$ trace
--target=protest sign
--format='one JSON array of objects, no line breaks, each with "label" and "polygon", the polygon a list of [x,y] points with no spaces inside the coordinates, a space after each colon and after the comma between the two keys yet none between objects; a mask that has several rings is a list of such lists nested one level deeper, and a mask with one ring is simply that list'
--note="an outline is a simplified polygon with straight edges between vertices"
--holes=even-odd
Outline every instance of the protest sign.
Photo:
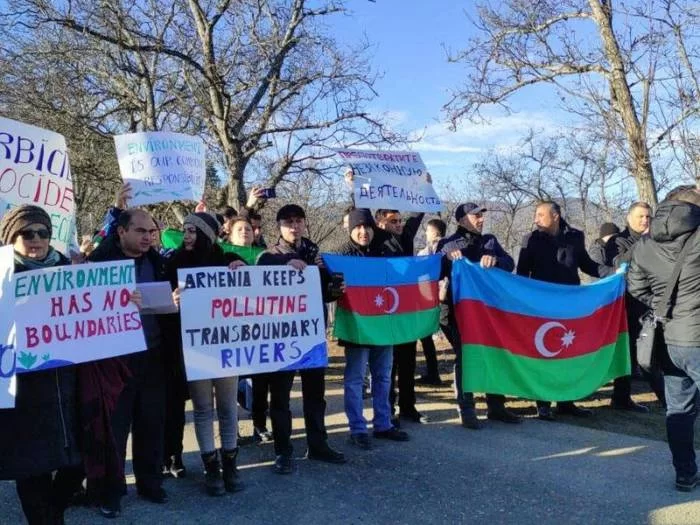
[{"label": "protest sign", "polygon": [[114,261],[102,263],[55,267],[16,274],[13,280],[13,295],[16,302],[17,328],[17,373],[41,370],[102,359],[145,350],[146,346],[140,316],[137,308],[130,300],[131,292],[136,289],[134,261]]},{"label": "protest sign", "polygon": [[348,150],[335,150],[343,162],[351,167],[354,175],[353,182],[354,201],[357,208],[392,209],[404,211],[437,212],[442,210],[443,206],[432,185],[428,180],[426,168],[419,154],[415,152],[399,152]]},{"label": "protest sign", "polygon": [[204,192],[206,170],[205,161],[205,144],[200,138],[178,133],[162,132],[143,132],[114,136],[117,156],[122,179],[131,184],[132,192],[131,206],[137,206],[175,200],[201,200]]},{"label": "protest sign", "polygon": [[3,312],[0,316],[0,408],[14,408],[14,393],[13,388],[15,372],[15,300],[12,288],[12,279],[14,271],[14,251],[12,246],[2,246],[0,250],[0,312]]},{"label": "protest sign", "polygon": [[76,232],[74,190],[65,139],[62,135],[40,128],[5,118],[0,117],[0,218],[11,208],[25,204],[31,204],[42,207],[51,216],[52,228],[52,246],[59,251],[67,254],[69,245],[75,244]]},{"label": "protest sign", "polygon": [[181,316],[183,351],[188,381],[205,379],[328,366],[323,306],[318,267],[310,266],[301,272],[288,266],[259,266],[255,267],[241,267],[233,271],[219,267],[183,269],[177,271],[181,291]]}]

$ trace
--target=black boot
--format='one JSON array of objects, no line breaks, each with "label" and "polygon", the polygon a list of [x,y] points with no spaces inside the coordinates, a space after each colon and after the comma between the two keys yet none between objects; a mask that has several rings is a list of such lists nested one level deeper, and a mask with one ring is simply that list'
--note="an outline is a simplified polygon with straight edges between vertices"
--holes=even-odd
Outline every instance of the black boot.
[{"label": "black boot", "polygon": [[205,469],[205,489],[208,495],[213,496],[221,496],[225,494],[225,487],[221,472],[221,465],[219,460],[217,451],[206,454],[202,454],[202,459]]},{"label": "black boot", "polygon": [[236,464],[239,448],[237,447],[234,449],[221,451],[223,469],[223,480],[226,492],[237,492],[242,490],[246,487],[240,479]]}]

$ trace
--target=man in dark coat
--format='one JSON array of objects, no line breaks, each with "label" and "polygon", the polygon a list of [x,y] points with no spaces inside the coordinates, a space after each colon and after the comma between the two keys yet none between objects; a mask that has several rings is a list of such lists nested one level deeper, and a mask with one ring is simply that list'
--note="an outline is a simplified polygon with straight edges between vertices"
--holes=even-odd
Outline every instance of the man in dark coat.
[{"label": "man in dark coat", "polygon": [[[163,345],[166,330],[161,327],[162,318],[155,315],[140,315],[148,350],[127,355],[126,362],[131,375],[120,395],[112,417],[112,427],[118,451],[125,460],[128,435],[132,431],[133,462],[137,491],[140,496],[154,503],[166,503],[168,499],[166,492],[162,489],[162,472],[161,467],[163,456],[166,397]],[[125,209],[119,216],[116,231],[101,243],[88,259],[93,262],[134,259],[137,282],[167,281],[167,277],[164,260],[152,246],[152,238],[157,228],[151,216],[145,211],[138,209]],[[105,488],[106,493],[101,512],[106,517],[116,517],[121,511],[120,500],[126,489],[125,480]]]},{"label": "man in dark coat", "polygon": [[[535,221],[537,229],[524,237],[517,265],[517,275],[552,283],[575,285],[580,285],[579,269],[590,276],[600,278],[613,273],[613,268],[593,262],[586,250],[584,233],[568,225],[562,217],[559,205],[551,201],[542,201],[536,206]],[[559,413],[582,417],[591,416],[591,411],[576,406],[572,401],[558,403],[557,409]],[[545,420],[554,420],[549,401],[537,401],[538,417]]]},{"label": "man in dark coat", "polygon": [[[635,245],[648,230],[651,218],[651,206],[644,202],[635,202],[629,208],[626,221],[627,225],[623,231],[612,237],[607,247],[607,253],[610,260],[609,264],[619,268],[622,264],[630,262]],[[639,320],[647,310],[646,306],[626,292],[625,299],[629,336],[631,364],[633,372],[637,367],[636,343],[640,330],[640,324]],[[615,379],[612,397],[612,408],[620,410],[625,410],[642,413],[648,412],[648,408],[633,401],[631,397],[631,375]],[[645,377],[661,402],[664,403],[663,384],[663,375],[659,372],[653,374],[642,372]]]},{"label": "man in dark coat", "polygon": [[589,254],[591,259],[599,265],[613,266],[612,258],[613,256],[610,247],[613,243],[608,244],[609,242],[615,235],[620,233],[620,230],[617,225],[611,222],[606,222],[601,225],[600,229],[599,238],[595,240],[593,244],[589,249]]},{"label": "man in dark coat", "polygon": [[[455,211],[455,218],[459,225],[454,234],[439,241],[435,251],[443,256],[441,279],[449,279],[451,275],[452,262],[461,258],[465,258],[474,263],[480,263],[483,268],[497,268],[511,273],[515,265],[513,259],[501,246],[495,236],[482,233],[485,218],[486,208],[470,202],[459,205]],[[450,293],[448,293],[447,307],[441,311],[441,324],[455,353],[454,384],[462,425],[466,428],[479,429],[481,425],[477,417],[474,402],[473,393],[463,391],[461,382],[462,376],[462,366],[469,366],[463,362],[461,339],[458,329]],[[520,418],[505,408],[505,395],[487,394],[488,418],[508,423],[520,423]]]},{"label": "man in dark coat", "polygon": [[[405,222],[400,212],[396,210],[378,209],[375,214],[376,232],[372,243],[382,256],[414,256],[414,240],[424,216],[424,213],[414,213],[409,215]],[[393,346],[393,363],[391,379],[390,399],[393,413],[395,409],[397,398],[395,385],[398,381],[398,401],[400,418],[419,423],[428,423],[428,419],[416,409],[415,382],[417,341]],[[398,424],[396,418],[393,423]]]},{"label": "man in dark coat", "polygon": [[[306,216],[304,210],[298,205],[290,204],[282,207],[277,214],[277,221],[280,231],[280,237],[277,243],[261,254],[257,261],[258,265],[276,265],[289,264],[302,271],[307,265],[315,265],[319,267],[324,302],[334,301],[331,277],[320,256],[318,246],[303,235],[306,228]],[[325,424],[325,368],[302,369],[300,373],[302,384],[303,407],[308,449],[307,458],[332,463],[341,464],[346,462],[344,455],[329,446]],[[289,372],[274,372],[269,374],[271,402],[270,409],[276,457],[274,471],[283,475],[293,472],[291,435],[292,425],[289,407],[289,398],[295,375],[294,371]]]},{"label": "man in dark coat", "polygon": [[692,242],[683,262],[673,298],[673,306],[664,325],[664,335],[670,360],[664,365],[666,404],[666,424],[669,444],[676,473],[676,489],[690,492],[700,481],[694,446],[694,424],[697,417],[700,394],[700,279],[700,236],[696,233],[700,224],[700,195],[696,189],[683,189],[672,190],[666,200],[660,204],[651,223],[649,236],[643,236],[637,243],[633,252],[628,277],[628,290],[631,295],[649,308],[657,310],[657,315],[666,315],[659,304],[680,254],[686,242]]}]

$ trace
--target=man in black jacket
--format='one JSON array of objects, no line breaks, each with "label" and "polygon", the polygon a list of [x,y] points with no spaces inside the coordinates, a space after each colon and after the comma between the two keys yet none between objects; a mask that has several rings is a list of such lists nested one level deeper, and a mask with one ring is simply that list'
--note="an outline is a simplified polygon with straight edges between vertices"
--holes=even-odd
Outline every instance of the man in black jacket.
[{"label": "man in black jacket", "polygon": [[[335,300],[331,277],[320,256],[318,246],[303,236],[306,229],[306,218],[304,210],[298,205],[290,204],[282,207],[277,214],[277,221],[280,231],[280,237],[277,243],[261,254],[257,261],[258,265],[277,265],[288,264],[301,271],[308,265],[316,265],[319,269],[324,302]],[[307,458],[338,464],[346,463],[344,455],[329,446],[325,424],[325,367],[300,370],[302,386],[303,408],[308,447]],[[274,471],[281,474],[287,474],[293,471],[291,436],[292,422],[289,406],[290,393],[295,376],[293,372],[275,372],[269,374],[271,402],[270,411],[276,457]]]},{"label": "man in black jacket", "polygon": [[700,224],[700,195],[696,189],[681,189],[677,191],[672,190],[666,200],[659,205],[650,228],[650,235],[641,238],[634,249],[628,275],[628,290],[630,294],[651,309],[661,309],[659,303],[673,271],[674,266],[686,242],[693,242],[682,264],[680,275],[673,298],[673,306],[664,327],[664,334],[670,360],[664,368],[667,411],[666,421],[668,440],[676,473],[676,489],[689,492],[700,482],[694,447],[694,424],[697,417],[700,394],[700,280],[700,238],[695,234]]},{"label": "man in black jacket", "polygon": [[[166,397],[165,372],[163,346],[166,330],[162,329],[160,316],[142,314],[141,318],[148,351],[127,355],[127,364],[132,375],[120,395],[112,417],[112,427],[118,451],[125,459],[128,434],[132,431],[132,452],[137,491],[140,496],[154,503],[166,503],[168,499],[166,492],[162,489],[162,474],[161,467],[163,456]],[[167,281],[163,259],[152,247],[152,237],[157,228],[151,216],[145,211],[138,209],[125,209],[119,216],[116,230],[94,250],[88,260],[94,262],[134,259],[137,282]],[[100,510],[105,517],[116,517],[120,512],[120,500],[127,487],[123,479],[119,486],[106,487],[106,500]]]},{"label": "man in black jacket", "polygon": [[[643,235],[648,232],[651,218],[651,206],[644,202],[635,202],[629,208],[626,221],[627,225],[623,231],[613,237],[607,247],[607,253],[612,265],[618,268],[624,263],[629,263],[632,257],[634,247]],[[647,311],[647,307],[626,292],[625,301],[628,324],[631,364],[633,372],[637,366],[636,343],[640,330],[640,318]],[[649,411],[647,407],[636,403],[631,398],[631,376],[615,378],[611,404],[614,409],[645,413]],[[663,376],[659,373],[653,374],[642,372],[645,377],[661,402],[665,403],[663,391]]]},{"label": "man in black jacket", "polygon": [[[472,262],[479,262],[483,268],[497,268],[511,273],[514,267],[513,259],[500,245],[494,235],[482,234],[486,209],[474,203],[463,203],[455,210],[455,218],[459,225],[456,232],[452,235],[439,241],[435,251],[443,256],[441,279],[450,279],[452,262],[461,258],[466,258]],[[455,353],[455,375],[454,384],[462,425],[467,428],[479,429],[481,426],[476,415],[473,393],[464,393],[461,385],[462,373],[463,359],[461,348],[461,339],[457,326],[454,309],[450,296],[447,302],[448,306],[441,311],[441,325]],[[487,393],[488,418],[509,423],[520,423],[520,418],[505,408],[505,396]]]},{"label": "man in black jacket", "polygon": [[[414,252],[414,240],[425,214],[419,213],[410,214],[404,223],[400,211],[394,210],[378,209],[375,214],[376,225],[378,229],[372,242],[383,256],[412,256]],[[395,386],[398,375],[398,401],[400,418],[419,423],[427,423],[428,419],[416,409],[415,381],[417,341],[393,346],[393,365],[391,379],[390,399],[393,413],[397,398]]]},{"label": "man in black jacket", "polygon": [[[580,285],[579,269],[590,276],[600,278],[614,273],[611,267],[598,264],[591,259],[586,250],[584,233],[571,227],[562,219],[559,205],[551,201],[542,201],[536,206],[535,221],[537,229],[524,237],[517,265],[517,274],[530,278],[553,283],[575,285]],[[591,416],[591,411],[576,406],[572,401],[558,403],[557,409],[558,413],[582,417]],[[550,401],[537,401],[538,417],[544,420],[554,420]]]}]

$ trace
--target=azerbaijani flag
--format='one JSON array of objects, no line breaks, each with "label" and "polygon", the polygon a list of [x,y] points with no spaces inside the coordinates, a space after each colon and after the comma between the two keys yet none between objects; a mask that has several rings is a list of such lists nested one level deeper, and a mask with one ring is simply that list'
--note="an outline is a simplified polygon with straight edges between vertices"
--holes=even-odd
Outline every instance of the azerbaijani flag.
[{"label": "azerbaijani flag", "polygon": [[[235,253],[244,259],[248,265],[255,265],[257,258],[264,250],[264,248],[253,246],[249,247],[241,246],[235,246],[220,240],[217,242],[225,253]],[[184,232],[173,229],[166,229],[161,234],[161,242],[164,248],[169,249],[177,249],[182,243],[184,236]]]},{"label": "azerbaijani flag", "polygon": [[438,282],[440,271],[440,255],[409,257],[383,258],[344,256],[324,254],[323,258],[329,271],[344,273],[346,292],[337,304],[334,328],[334,334],[338,339],[358,344],[377,345],[391,345],[411,342],[430,335],[439,328],[439,305]]},{"label": "azerbaijani flag", "polygon": [[485,270],[465,259],[453,263],[452,289],[462,346],[463,364],[463,388],[465,392],[482,392],[506,394],[524,398],[557,401],[576,400],[587,396],[612,379],[630,374],[629,344],[624,299],[625,282],[623,274],[617,274],[588,285],[578,286],[553,284],[513,275],[497,269]]}]

